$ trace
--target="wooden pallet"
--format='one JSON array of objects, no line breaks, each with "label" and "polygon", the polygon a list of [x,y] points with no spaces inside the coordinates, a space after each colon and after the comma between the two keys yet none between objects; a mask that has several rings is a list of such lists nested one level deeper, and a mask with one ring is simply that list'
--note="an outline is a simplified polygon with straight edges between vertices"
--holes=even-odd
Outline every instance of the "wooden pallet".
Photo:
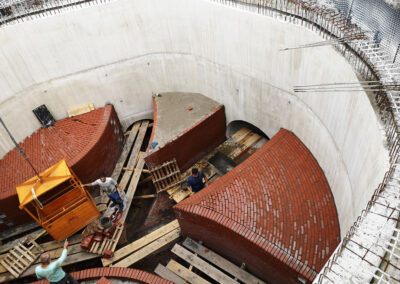
[{"label": "wooden pallet", "polygon": [[117,245],[123,231],[124,227],[125,226],[118,226],[115,231],[112,237],[111,238],[107,238],[105,237],[102,242],[94,242],[91,247],[90,252],[96,254],[103,255],[105,250],[114,251]]},{"label": "wooden pallet", "polygon": [[[13,277],[17,279],[20,275],[32,265],[44,250],[33,240],[30,240],[27,244],[19,243],[13,248],[2,258],[0,262],[3,267],[11,273]],[[40,253],[36,253],[32,250],[36,249]]]},{"label": "wooden pallet", "polygon": [[248,273],[241,267],[239,267],[232,263],[198,243],[187,237],[182,246],[178,244],[175,244],[171,251],[184,260],[191,266],[189,268],[184,266],[173,260],[170,260],[166,268],[161,265],[157,266],[155,273],[168,280],[178,283],[184,283],[184,281],[191,283],[205,284],[210,282],[200,275],[193,272],[191,268],[195,267],[210,278],[222,284],[240,283],[251,284],[266,284],[263,281]]},{"label": "wooden pallet", "polygon": [[150,170],[150,172],[154,186],[155,186],[157,193],[168,190],[181,184],[183,179],[175,158],[173,160],[166,162],[161,165],[154,168]]}]

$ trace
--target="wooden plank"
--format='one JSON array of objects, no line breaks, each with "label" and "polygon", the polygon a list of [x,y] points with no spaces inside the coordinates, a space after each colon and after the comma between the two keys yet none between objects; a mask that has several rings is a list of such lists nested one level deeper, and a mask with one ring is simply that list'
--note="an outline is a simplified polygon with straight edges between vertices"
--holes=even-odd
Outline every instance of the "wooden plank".
[{"label": "wooden plank", "polygon": [[250,130],[246,128],[241,128],[241,129],[234,133],[231,137],[231,140],[232,138],[234,142],[238,143],[244,139],[247,135],[251,133],[251,130]]},{"label": "wooden plank", "polygon": [[103,266],[108,266],[115,262],[132,253],[154,241],[159,238],[172,231],[179,228],[179,224],[177,220],[175,220],[137,240],[118,250],[114,252],[114,255],[112,259],[107,259],[103,258],[102,260]]},{"label": "wooden plank", "polygon": [[[145,154],[143,151],[138,154],[138,162],[133,176],[126,193],[127,202],[126,203],[126,207],[122,214],[121,219],[120,217],[119,221],[122,225],[127,217],[127,216],[138,184],[144,164],[144,160],[143,158]],[[118,243],[122,233],[122,228],[118,228],[114,233],[113,237],[111,241],[105,238],[101,243],[95,243],[90,250],[90,252],[95,253],[101,255],[103,254],[105,249],[112,251],[114,251]]]},{"label": "wooden plank", "polygon": [[195,255],[178,244],[175,244],[171,251],[192,265],[200,270],[211,278],[215,280],[219,283],[224,283],[222,284],[228,283],[232,284],[235,283],[239,283],[210,264],[203,260],[199,257]]},{"label": "wooden plank", "polygon": [[0,253],[4,253],[8,251],[14,247],[19,243],[23,243],[27,241],[28,240],[35,240],[39,238],[41,236],[47,233],[43,228],[40,229],[35,231],[29,234],[15,240],[11,242],[5,244],[0,247]]},{"label": "wooden plank", "polygon": [[262,137],[257,134],[253,133],[247,140],[243,142],[240,147],[239,147],[230,153],[229,157],[233,159],[239,156],[255,144],[259,141]]},{"label": "wooden plank", "polygon": [[26,232],[40,227],[40,225],[36,222],[31,222],[26,224],[18,226],[14,228],[9,229],[0,233],[0,241],[3,241],[12,237],[16,236],[20,234],[26,233]]},{"label": "wooden plank", "polygon": [[90,249],[90,252],[93,253],[97,254],[98,248],[100,244],[100,242],[96,241],[94,241]]},{"label": "wooden plank", "polygon": [[126,209],[124,209],[123,213],[119,221],[120,223],[124,223],[130,208],[134,194],[135,194],[142,171],[143,168],[145,163],[143,158],[145,154],[144,152],[140,152],[138,155],[138,162],[132,178],[129,184],[129,186],[127,190],[126,195],[127,200]]},{"label": "wooden plank", "polygon": [[148,195],[134,196],[133,199],[135,200],[139,199],[143,199],[154,198],[158,196],[155,194],[150,194]]},{"label": "wooden plank", "polygon": [[20,245],[21,244],[17,245],[14,249],[16,250],[23,255],[31,262],[33,262],[35,259],[23,249]]},{"label": "wooden plank", "polygon": [[246,147],[250,147],[260,140],[262,137],[256,133],[253,133],[247,137],[242,142],[241,140],[240,145],[242,145]]},{"label": "wooden plank", "polygon": [[174,172],[173,172],[163,176],[154,182],[158,182],[166,180],[167,185],[172,183],[173,181],[174,180],[169,180],[167,179],[177,175],[179,172],[180,171],[176,171]]},{"label": "wooden plank", "polygon": [[173,195],[173,194],[181,189],[181,187],[179,186],[174,187],[172,188],[167,190],[167,192],[169,195]]},{"label": "wooden plank", "polygon": [[193,195],[191,194],[193,193],[188,190],[179,190],[170,196],[170,198],[171,198],[177,203],[181,202],[183,200],[189,196]]},{"label": "wooden plank", "polygon": [[110,246],[108,246],[108,249],[111,251],[115,251],[117,245],[122,234],[124,227],[125,226],[122,226],[118,227],[114,235],[113,239],[111,239]]},{"label": "wooden plank", "polygon": [[158,264],[154,272],[161,277],[170,281],[171,281],[176,284],[187,284],[186,280],[185,280],[177,275],[173,272],[161,264]]},{"label": "wooden plank", "polygon": [[113,265],[111,266],[116,267],[127,267],[146,257],[147,256],[168,244],[176,240],[181,236],[180,229],[175,229],[158,239],[146,246],[130,255],[129,256]]},{"label": "wooden plank", "polygon": [[232,275],[238,279],[245,283],[258,284],[264,284],[266,283],[250,274],[244,270],[222,257],[198,243],[187,237],[183,243],[183,247],[184,246],[215,265]]},{"label": "wooden plank", "polygon": [[173,184],[168,185],[167,187],[163,188],[156,193],[159,193],[165,191],[176,186],[180,185],[183,181],[178,182]]},{"label": "wooden plank", "polygon": [[111,176],[114,180],[118,181],[118,179],[121,173],[123,167],[134,142],[139,129],[141,123],[139,122],[138,122],[133,125],[131,132],[130,130],[129,136],[123,148],[122,152],[116,165]]},{"label": "wooden plank", "polygon": [[167,265],[167,268],[185,280],[192,284],[209,284],[211,283],[207,281],[198,275],[194,273],[182,265],[171,259]]},{"label": "wooden plank", "polygon": [[[10,263],[13,269],[15,269],[18,273],[19,274],[23,272],[29,265],[30,264],[26,265],[21,262],[19,258],[18,259],[14,257],[10,254],[9,254],[5,260],[8,260]],[[12,249],[10,252],[11,253]],[[21,257],[20,255],[19,257]]]},{"label": "wooden plank", "polygon": [[[129,168],[134,168],[136,163],[138,159],[138,157],[147,129],[149,122],[147,121],[143,121],[140,127],[139,132],[136,139],[126,167]],[[126,188],[133,173],[129,171],[125,171],[119,183],[120,187],[124,190]]]},{"label": "wooden plank", "polygon": [[10,250],[10,254],[14,255],[14,256],[17,262],[18,261],[22,263],[26,266],[30,265],[30,262],[24,259],[24,258],[22,254],[17,254],[15,250]]},{"label": "wooden plank", "polygon": [[152,176],[150,176],[152,175],[148,176],[145,178],[141,180],[140,179],[139,185],[143,184],[147,182],[152,181]]}]

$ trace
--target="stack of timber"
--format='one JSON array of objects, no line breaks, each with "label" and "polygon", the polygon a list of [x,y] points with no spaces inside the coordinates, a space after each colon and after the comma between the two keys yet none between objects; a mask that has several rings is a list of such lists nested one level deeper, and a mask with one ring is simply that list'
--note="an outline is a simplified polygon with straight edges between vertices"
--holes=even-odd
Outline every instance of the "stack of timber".
[{"label": "stack of timber", "polygon": [[[258,134],[246,128],[242,128],[236,132],[228,139],[211,152],[204,157],[193,166],[202,171],[207,177],[210,184],[221,176],[213,169],[208,164],[208,160],[219,151],[239,164],[241,158],[246,154],[250,155],[268,141]],[[184,183],[191,174],[191,168],[182,174],[182,183],[168,189],[167,192],[177,204],[192,194],[189,190],[187,190]]]},{"label": "stack of timber", "polygon": [[102,260],[103,266],[123,267],[127,267],[133,264],[158,250],[163,247],[175,241],[180,238],[181,234],[180,228],[177,220],[174,220],[166,225],[135,241],[125,246],[114,252],[113,258],[109,259],[103,258]]},{"label": "stack of timber", "polygon": [[105,238],[100,242],[94,242],[90,248],[90,252],[99,255],[103,255],[106,250],[114,252],[123,232],[125,220],[127,216],[135,193],[144,167],[144,152],[140,152],[149,123],[148,121],[136,122],[129,134],[126,144],[125,144],[121,155],[116,165],[112,174],[112,178],[117,181],[121,188],[126,190],[127,203],[120,219],[119,220],[120,226],[118,226],[111,238]]},{"label": "stack of timber", "polygon": [[244,264],[240,267],[234,264],[200,244],[187,237],[182,246],[178,244],[175,244],[171,251],[189,264],[189,268],[173,260],[170,260],[166,267],[160,264],[155,268],[155,273],[162,277],[178,284],[191,283],[200,283],[204,284],[211,283],[205,277],[193,271],[193,267],[200,271],[205,275],[213,280],[223,284],[228,283],[265,284],[264,282],[244,270]]},{"label": "stack of timber", "polygon": [[157,193],[159,193],[175,187],[180,185],[183,181],[181,173],[178,165],[176,159],[166,162],[150,170],[150,172],[154,186],[155,186]]}]

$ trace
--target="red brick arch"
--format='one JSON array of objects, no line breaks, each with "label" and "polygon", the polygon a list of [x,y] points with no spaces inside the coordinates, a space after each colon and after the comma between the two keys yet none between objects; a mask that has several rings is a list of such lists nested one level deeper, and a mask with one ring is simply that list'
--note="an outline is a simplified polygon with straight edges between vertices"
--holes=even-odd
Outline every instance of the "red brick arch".
[{"label": "red brick arch", "polygon": [[340,241],[338,217],[332,194],[323,172],[309,150],[293,133],[283,129],[253,155],[230,172],[203,190],[175,206],[175,211],[184,235],[203,242],[207,246],[240,265],[244,261],[249,271],[270,283],[296,283],[299,276],[311,282]]},{"label": "red brick arch", "polygon": [[[107,106],[72,118],[67,118],[57,121],[53,127],[39,129],[20,143],[35,168],[40,172],[48,168],[63,158],[67,158],[67,163],[83,182],[88,182],[96,179],[101,172],[110,174],[122,150],[123,133],[117,116],[112,105]],[[15,187],[35,175],[33,171],[15,148],[8,152],[0,162],[0,212],[7,213],[7,220],[13,221],[16,225],[32,220],[25,212],[18,209],[19,203]],[[4,229],[6,225],[2,224],[0,229]]]}]

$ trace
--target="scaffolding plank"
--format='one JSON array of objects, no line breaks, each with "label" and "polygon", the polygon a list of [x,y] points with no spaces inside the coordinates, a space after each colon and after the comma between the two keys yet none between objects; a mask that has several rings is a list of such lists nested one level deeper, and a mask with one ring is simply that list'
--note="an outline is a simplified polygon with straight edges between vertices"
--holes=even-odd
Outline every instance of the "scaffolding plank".
[{"label": "scaffolding plank", "polygon": [[[143,121],[139,129],[139,132],[137,136],[131,153],[128,161],[127,168],[135,168],[135,164],[136,164],[138,160],[138,156],[148,127],[149,122],[147,121]],[[125,171],[119,183],[122,189],[126,188],[131,178],[133,172],[131,171]]]},{"label": "scaffolding plank", "polygon": [[[127,216],[139,181],[144,165],[144,160],[143,158],[145,153],[141,151],[138,155],[138,162],[135,169],[132,179],[129,184],[126,194],[126,200],[127,198],[126,207],[119,221],[122,225],[127,217]],[[102,242],[98,244],[92,245],[90,252],[102,255],[106,249],[111,250],[109,251],[114,251],[117,245],[122,234],[122,228],[118,227],[113,236],[111,240],[106,238],[104,238]]]},{"label": "scaffolding plank", "polygon": [[231,138],[234,142],[239,143],[249,134],[251,133],[251,130],[248,129],[244,127],[245,128],[242,128],[233,134]]},{"label": "scaffolding plank", "polygon": [[161,264],[158,264],[154,272],[161,277],[170,281],[171,281],[176,284],[187,284],[186,280],[185,280]]},{"label": "scaffolding plank", "polygon": [[177,220],[175,220],[158,229],[139,239],[116,251],[115,251],[114,255],[112,259],[102,259],[103,266],[107,266],[138,250],[159,238],[176,229],[179,228],[179,224]]},{"label": "scaffolding plank", "polygon": [[27,241],[28,240],[35,240],[47,233],[44,229],[43,230],[42,228],[35,231],[6,244],[2,245],[0,248],[0,253],[4,253],[8,251],[14,247],[19,243],[23,243]]},{"label": "scaffolding plank", "polygon": [[132,178],[129,184],[126,194],[127,201],[126,208],[123,212],[123,214],[119,221],[122,223],[124,222],[126,218],[132,202],[134,194],[135,194],[142,172],[145,163],[144,161],[144,157],[145,153],[143,152],[139,152],[138,155],[138,161]]},{"label": "scaffolding plank", "polygon": [[40,225],[36,222],[31,222],[26,224],[18,226],[14,228],[9,229],[0,233],[0,241],[3,241],[10,238],[26,232],[40,227]]},{"label": "scaffolding plank", "polygon": [[239,283],[224,273],[194,254],[178,244],[175,244],[171,251],[177,255],[181,258],[200,270],[219,283],[228,283],[232,284],[235,283]]},{"label": "scaffolding plank", "polygon": [[257,284],[266,283],[261,280],[250,274],[244,270],[222,257],[198,243],[187,237],[182,245],[196,253],[200,256],[205,259],[222,269],[235,277],[245,283]]},{"label": "scaffolding plank", "polygon": [[190,190],[180,190],[170,195],[170,199],[171,198],[177,203],[181,202],[183,200],[189,196],[193,194],[192,193]]},{"label": "scaffolding plank", "polygon": [[168,244],[176,240],[181,236],[179,227],[177,228],[158,239],[154,241],[146,246],[130,255],[129,256],[113,265],[111,266],[120,267],[127,267],[146,257],[147,256]]},{"label": "scaffolding plank", "polygon": [[201,277],[182,265],[171,259],[167,265],[167,268],[176,274],[180,277],[192,284],[209,284],[211,283],[207,281]]},{"label": "scaffolding plank", "polygon": [[125,163],[136,137],[141,123],[137,122],[138,123],[135,123],[130,132],[127,140],[123,148],[122,152],[116,165],[111,176],[114,180],[118,181],[118,179],[121,173],[123,167]]}]

